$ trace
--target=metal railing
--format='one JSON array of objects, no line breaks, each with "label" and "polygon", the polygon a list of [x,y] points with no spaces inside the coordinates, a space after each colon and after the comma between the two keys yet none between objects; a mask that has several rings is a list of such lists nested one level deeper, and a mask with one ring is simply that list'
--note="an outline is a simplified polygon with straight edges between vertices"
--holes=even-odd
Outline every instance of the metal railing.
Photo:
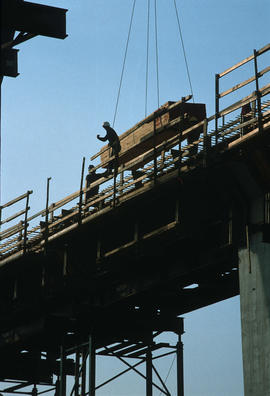
[{"label": "metal railing", "polygon": [[[159,134],[166,128],[177,128],[177,134],[157,145],[154,143],[151,149],[119,167],[117,174],[106,177],[102,177],[87,188],[83,187],[85,159],[83,160],[80,184],[80,189],[58,201],[49,205],[49,178],[47,186],[47,203],[46,208],[33,215],[29,216],[29,198],[33,191],[28,191],[24,194],[10,201],[0,207],[0,224],[5,226],[10,222],[20,217],[20,221],[16,224],[6,228],[0,232],[0,265],[11,258],[31,252],[37,252],[45,250],[48,242],[63,233],[75,228],[97,216],[109,210],[138,193],[142,192],[158,183],[160,177],[178,170],[178,175],[197,166],[206,166],[208,157],[213,149],[223,151],[225,145],[240,143],[250,136],[270,128],[270,83],[259,89],[259,77],[265,76],[270,70],[270,66],[259,71],[256,65],[254,76],[219,94],[219,83],[216,84],[216,111],[214,115],[184,130],[181,129],[181,123],[178,118],[155,130],[154,134]],[[255,81],[256,89],[247,96],[221,110],[220,111],[219,99]],[[257,57],[270,50],[269,44],[248,58],[216,76],[216,81],[251,60],[257,61]],[[24,208],[16,213],[2,220],[2,214],[5,209],[19,202],[24,202]],[[197,130],[203,131],[198,138],[189,144],[185,143],[188,137]],[[85,193],[98,186],[99,193],[87,200]],[[96,166],[95,170],[106,167],[114,158],[110,156],[109,160],[103,162]],[[251,107],[251,111],[242,116],[241,109],[249,103]],[[231,119],[225,120],[230,115],[235,114],[235,112],[241,112]],[[132,174],[131,169],[139,169],[135,177]],[[222,125],[218,124],[221,119]]]}]

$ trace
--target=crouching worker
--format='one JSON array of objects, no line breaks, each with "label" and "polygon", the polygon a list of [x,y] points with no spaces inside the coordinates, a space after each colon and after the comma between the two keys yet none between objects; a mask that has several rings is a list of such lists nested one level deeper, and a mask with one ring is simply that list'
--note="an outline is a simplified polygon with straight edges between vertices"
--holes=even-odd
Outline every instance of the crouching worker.
[{"label": "crouching worker", "polygon": [[[91,188],[91,186],[94,182],[98,180],[104,176],[106,172],[101,174],[96,174],[95,168],[93,165],[89,165],[88,169],[88,173],[86,177],[86,190],[87,188],[86,195],[86,204],[93,200],[96,195],[96,199],[99,192],[99,185],[97,185]],[[96,209],[100,209],[102,206],[103,201],[99,201],[89,206],[93,206]]]},{"label": "crouching worker", "polygon": [[[246,103],[248,104],[243,105],[241,109],[241,123],[247,122],[248,121],[252,119],[252,110],[250,104],[251,103]],[[252,129],[251,125],[247,125],[247,126],[242,127],[241,134],[244,135],[251,131]]]}]

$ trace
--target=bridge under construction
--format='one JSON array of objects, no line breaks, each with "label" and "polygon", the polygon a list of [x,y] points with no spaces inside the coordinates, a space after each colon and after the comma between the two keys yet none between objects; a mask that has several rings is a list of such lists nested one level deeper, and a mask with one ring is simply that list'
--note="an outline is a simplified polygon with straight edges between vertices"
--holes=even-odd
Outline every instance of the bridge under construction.
[{"label": "bridge under construction", "polygon": [[[47,206],[37,213],[30,214],[31,190],[1,206],[0,305],[0,367],[1,393],[26,393],[35,395],[41,393],[40,385],[60,396],[66,396],[66,377],[70,374],[74,379],[73,394],[94,396],[96,391],[115,377],[103,384],[96,384],[96,356],[114,356],[132,370],[146,379],[146,396],[152,396],[154,387],[167,396],[171,394],[154,365],[154,360],[174,353],[177,357],[177,396],[183,395],[183,347],[181,337],[184,327],[181,315],[240,294],[241,303],[245,396],[266,395],[270,388],[270,319],[269,264],[270,254],[270,83],[260,87],[260,81],[268,75],[270,66],[259,70],[258,59],[270,51],[268,44],[237,64],[216,75],[215,88],[216,111],[207,118],[204,105],[189,103],[190,97],[167,103],[121,136],[122,151],[119,156],[117,172],[100,178],[88,187],[84,185],[84,158],[79,190],[54,203],[49,202],[49,178],[47,184]],[[254,63],[254,75],[221,92],[222,78],[249,63]],[[107,146],[91,158],[101,157],[95,170],[106,167],[113,158]],[[249,94],[223,108],[221,101],[245,87],[251,87]],[[155,341],[162,332],[172,332],[178,335],[177,345]],[[96,192],[89,200],[85,197],[94,187]],[[136,369],[145,363],[145,376]],[[159,379],[159,383],[153,382],[153,372]],[[19,211],[11,210],[18,205],[22,206]]]}]

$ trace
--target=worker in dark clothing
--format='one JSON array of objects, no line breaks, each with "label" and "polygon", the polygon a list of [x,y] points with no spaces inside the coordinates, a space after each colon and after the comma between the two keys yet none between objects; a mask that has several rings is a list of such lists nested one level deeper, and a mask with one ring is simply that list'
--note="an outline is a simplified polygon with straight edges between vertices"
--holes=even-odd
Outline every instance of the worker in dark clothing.
[{"label": "worker in dark clothing", "polygon": [[[88,173],[86,177],[86,187],[87,189],[96,181],[103,177],[105,172],[101,174],[96,174],[95,170],[93,169],[96,168],[92,165],[89,165],[88,169]],[[93,187],[86,191],[86,202],[88,202],[89,201],[99,193],[99,185],[97,185]],[[101,206],[100,205],[100,202],[97,203],[92,206],[97,207]]]},{"label": "worker in dark clothing", "polygon": [[100,141],[104,142],[108,140],[108,143],[111,149],[110,153],[110,157],[115,156],[115,159],[110,161],[107,168],[107,173],[109,174],[111,173],[113,168],[115,169],[115,174],[117,174],[118,164],[118,155],[121,150],[121,146],[119,138],[117,134],[113,128],[111,128],[110,123],[106,121],[103,124],[103,128],[105,129],[107,133],[104,137],[101,137],[98,133],[97,137]]},{"label": "worker in dark clothing", "polygon": [[[196,155],[198,151],[198,144],[194,144],[199,138],[202,131],[202,127],[199,127],[188,133],[187,140],[189,146],[190,144],[189,153],[189,157],[192,157]],[[184,129],[191,127],[197,123],[198,123],[198,120],[196,116],[192,115],[187,115],[186,113],[184,123],[185,126]]]},{"label": "worker in dark clothing", "polygon": [[[251,103],[246,103],[248,104],[243,105],[241,109],[241,123],[243,123],[252,119],[252,110],[250,104]],[[250,124],[242,128],[242,135],[246,134],[247,133],[252,129]]]}]

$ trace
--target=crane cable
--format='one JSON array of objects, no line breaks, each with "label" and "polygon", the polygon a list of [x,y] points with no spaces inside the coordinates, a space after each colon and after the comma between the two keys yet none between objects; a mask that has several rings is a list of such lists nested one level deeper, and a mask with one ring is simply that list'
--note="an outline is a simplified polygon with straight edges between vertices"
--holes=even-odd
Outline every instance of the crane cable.
[{"label": "crane cable", "polygon": [[189,82],[191,92],[193,100],[193,104],[194,102],[194,98],[190,75],[189,70],[186,54],[183,37],[181,28],[179,16],[177,7],[176,0],[174,0],[174,3],[176,15],[178,26],[179,34],[183,51],[186,68]]},{"label": "crane cable", "polygon": [[[159,68],[158,45],[158,35],[157,12],[157,0],[154,1],[155,25],[155,40],[156,62],[156,76],[157,98],[158,109],[159,107],[160,100],[159,79]],[[174,0],[174,4],[177,21],[179,34],[180,39],[184,56],[185,63],[189,84],[192,96],[193,104],[194,102],[194,96],[189,69],[183,37],[181,28],[179,15],[177,7],[176,0]],[[150,0],[148,0],[148,7],[147,30],[147,48],[146,71],[146,88],[145,93],[146,91],[145,106],[145,117],[147,112],[147,97],[148,91],[147,87],[148,81],[148,75],[149,41],[149,24],[150,4]]]},{"label": "crane cable", "polygon": [[155,0],[154,4],[155,16],[155,41],[156,59],[156,75],[157,93],[157,99],[158,109],[160,100],[159,95],[159,70],[158,53],[158,35],[157,18],[157,0]]},{"label": "crane cable", "polygon": [[145,87],[145,118],[147,115],[147,109],[148,91],[148,76],[149,58],[149,35],[150,17],[150,0],[148,0],[147,13],[147,26],[146,51],[146,68]]},{"label": "crane cable", "polygon": [[[159,91],[159,69],[158,48],[158,35],[157,14],[157,4],[156,0],[155,0],[154,5],[154,10],[155,32],[155,45],[156,75],[156,79],[157,101],[157,105],[159,109],[160,96]],[[149,36],[150,14],[150,0],[148,0],[147,21],[147,36],[146,41],[147,43],[146,48],[147,46],[146,53],[146,78],[145,97],[145,118],[147,114],[148,87],[148,78],[149,56]]]},{"label": "crane cable", "polygon": [[[123,62],[116,103],[113,121],[113,128],[115,123],[118,107],[120,95],[122,84],[126,61],[131,32],[136,2],[136,0],[134,0],[133,3],[130,21]],[[159,68],[158,45],[158,35],[157,12],[157,0],[154,0],[155,32],[155,41],[156,63],[156,79],[157,99],[158,109],[159,107],[160,98],[159,81]],[[146,40],[147,44],[146,53],[146,66],[145,89],[145,117],[147,114],[148,84],[149,60],[149,36],[150,14],[150,0],[148,0],[147,23],[147,36]],[[173,0],[174,4],[180,39],[184,56],[185,63],[189,84],[192,96],[194,103],[194,97],[190,74],[187,59],[181,27],[180,22],[179,15],[177,7],[176,0]]]},{"label": "crane cable", "polygon": [[134,0],[133,3],[132,11],[131,16],[129,27],[128,35],[126,44],[124,57],[121,74],[118,92],[116,104],[113,121],[113,125],[114,127],[117,112],[120,95],[121,88],[122,84],[123,77],[125,66],[128,48],[130,37],[134,13],[136,2],[136,0]]}]

